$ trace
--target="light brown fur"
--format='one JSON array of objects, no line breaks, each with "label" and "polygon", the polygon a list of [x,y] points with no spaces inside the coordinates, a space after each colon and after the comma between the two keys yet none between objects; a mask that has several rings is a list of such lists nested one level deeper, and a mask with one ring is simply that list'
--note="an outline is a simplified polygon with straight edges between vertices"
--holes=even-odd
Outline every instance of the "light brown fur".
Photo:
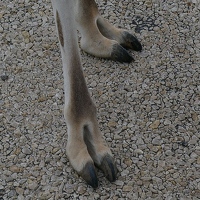
[{"label": "light brown fur", "polygon": [[56,22],[63,64],[63,71],[65,87],[65,106],[64,113],[68,130],[67,154],[70,162],[74,169],[85,179],[87,183],[94,187],[98,187],[98,180],[95,168],[95,165],[102,170],[107,178],[111,181],[115,181],[117,172],[116,166],[111,152],[103,138],[99,129],[96,114],[96,108],[90,96],[83,73],[78,47],[76,28],[78,28],[81,34],[81,48],[91,54],[100,57],[108,58],[122,62],[129,62],[133,60],[129,53],[121,46],[126,46],[137,50],[141,50],[141,46],[137,39],[126,31],[115,28],[100,15],[96,4],[94,0],[52,0]]}]

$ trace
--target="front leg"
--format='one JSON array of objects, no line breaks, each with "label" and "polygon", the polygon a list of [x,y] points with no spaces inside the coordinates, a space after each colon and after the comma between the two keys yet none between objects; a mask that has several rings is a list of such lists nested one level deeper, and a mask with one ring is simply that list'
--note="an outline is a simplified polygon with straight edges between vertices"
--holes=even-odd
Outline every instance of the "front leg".
[{"label": "front leg", "polygon": [[73,66],[69,72],[70,87],[68,91],[70,91],[69,96],[68,95],[69,100],[65,104],[65,117],[67,122],[68,130],[68,135],[67,152],[70,162],[76,171],[86,180],[88,184],[92,185],[93,187],[97,187],[97,178],[95,170],[95,165],[104,171],[105,175],[111,182],[116,180],[116,174],[117,172],[113,158],[110,150],[103,139],[98,126],[96,115],[96,108],[89,94],[83,74],[81,64],[79,60],[79,55],[75,53],[70,57],[71,63],[72,67]]},{"label": "front leg", "polygon": [[65,107],[64,112],[67,124],[68,130],[67,155],[68,155],[70,162],[75,170],[87,181],[87,183],[94,187],[98,187],[98,181],[95,169],[95,165],[104,171],[107,178],[111,181],[115,181],[117,172],[114,161],[110,150],[105,143],[99,130],[96,115],[96,109],[90,96],[88,90],[84,77],[82,69],[78,47],[74,15],[74,0],[52,0],[52,3],[54,11],[60,44],[63,66],[65,96]]}]

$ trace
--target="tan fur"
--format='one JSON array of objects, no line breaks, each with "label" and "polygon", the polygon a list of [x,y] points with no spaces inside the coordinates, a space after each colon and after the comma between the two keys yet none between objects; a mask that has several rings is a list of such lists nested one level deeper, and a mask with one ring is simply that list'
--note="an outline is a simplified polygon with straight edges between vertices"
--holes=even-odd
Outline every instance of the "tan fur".
[{"label": "tan fur", "polygon": [[52,1],[60,45],[63,67],[65,98],[65,104],[64,113],[67,124],[68,141],[67,144],[67,155],[73,167],[88,183],[94,187],[98,185],[94,164],[101,168],[110,181],[115,181],[117,172],[111,152],[103,138],[99,129],[96,114],[96,108],[90,96],[83,73],[78,47],[78,44],[76,31],[77,27],[81,34],[81,48],[91,54],[99,57],[110,58],[115,60],[131,62],[132,58],[125,49],[121,47],[119,43],[126,41],[123,34],[124,30],[117,29],[111,25],[99,14],[97,6],[94,0],[52,0]]}]

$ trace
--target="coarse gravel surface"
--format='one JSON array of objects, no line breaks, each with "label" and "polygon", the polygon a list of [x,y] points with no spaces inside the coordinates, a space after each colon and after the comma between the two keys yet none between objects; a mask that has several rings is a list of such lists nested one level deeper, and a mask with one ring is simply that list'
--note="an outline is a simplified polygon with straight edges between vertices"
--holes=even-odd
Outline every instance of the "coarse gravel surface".
[{"label": "coarse gravel surface", "polygon": [[136,61],[129,64],[124,64],[91,56],[80,50],[85,75],[89,90],[97,106],[99,124],[103,134],[115,157],[119,171],[116,183],[109,183],[102,173],[98,170],[99,186],[96,190],[86,185],[85,181],[77,175],[70,165],[65,150],[67,138],[66,126],[63,114],[63,106],[64,102],[62,66],[60,53],[51,4],[50,0],[2,0],[0,4],[0,125],[0,200],[27,200],[31,199],[48,200],[81,199],[82,200],[105,199],[162,200],[195,200],[200,199],[200,20],[200,5],[199,0],[127,0],[119,1],[115,0],[97,1],[101,14],[113,24],[127,29],[136,34],[143,46],[143,51],[139,53],[131,51]]}]

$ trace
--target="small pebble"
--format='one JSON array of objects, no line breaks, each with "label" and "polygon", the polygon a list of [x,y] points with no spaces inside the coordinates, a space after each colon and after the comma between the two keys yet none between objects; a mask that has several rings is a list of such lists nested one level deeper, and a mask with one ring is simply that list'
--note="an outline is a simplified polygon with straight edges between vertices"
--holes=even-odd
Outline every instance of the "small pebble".
[{"label": "small pebble", "polygon": [[[200,117],[199,108],[200,78],[199,1],[195,0],[176,1],[126,0],[122,1],[110,0],[106,1],[96,0],[100,13],[109,23],[133,33],[141,43],[143,50],[138,52],[128,49],[129,53],[134,57],[135,62],[127,63],[121,63],[102,58],[97,58],[84,52],[79,48],[83,70],[89,92],[97,108],[97,119],[101,133],[112,153],[118,170],[116,182],[110,183],[101,170],[96,169],[99,186],[95,189],[88,185],[73,168],[67,155],[66,149],[69,134],[63,110],[65,102],[64,83],[62,67],[62,62],[56,27],[56,21],[53,16],[51,1],[42,0],[38,1],[22,0],[13,1],[3,0],[0,13],[0,45],[1,49],[0,70],[0,193],[0,199],[17,200],[35,199],[46,200],[58,200],[73,199],[88,200],[127,199],[140,200],[161,199],[172,200],[199,199],[200,183],[199,177],[200,157],[200,146],[199,125]],[[88,124],[93,140],[96,134],[90,120]],[[107,34],[102,26],[101,21],[97,20],[97,27],[101,29],[99,33]],[[81,35],[78,31],[78,39],[80,47]],[[101,44],[99,35],[97,44]],[[89,6],[86,11],[89,15]],[[74,146],[77,150],[80,146]]]}]

